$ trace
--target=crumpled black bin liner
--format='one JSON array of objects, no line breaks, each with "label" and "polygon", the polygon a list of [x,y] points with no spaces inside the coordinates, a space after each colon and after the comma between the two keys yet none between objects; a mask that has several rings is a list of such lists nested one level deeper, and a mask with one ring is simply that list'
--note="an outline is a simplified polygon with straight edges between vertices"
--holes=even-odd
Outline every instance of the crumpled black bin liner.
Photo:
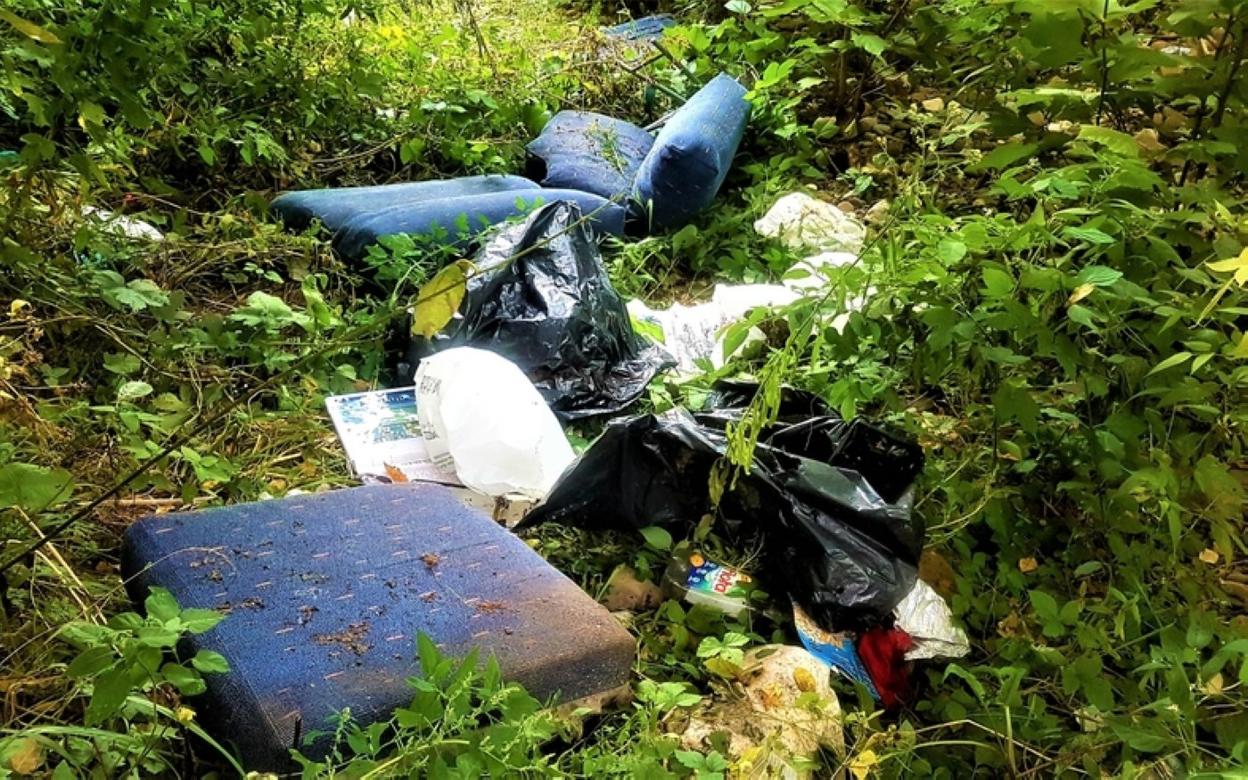
[{"label": "crumpled black bin liner", "polygon": [[592,234],[575,203],[559,201],[539,207],[521,224],[506,228],[486,244],[474,259],[477,272],[468,282],[466,295],[455,318],[431,340],[414,336],[407,358],[413,367],[422,358],[448,347],[469,346],[491,350],[513,361],[530,379],[555,413],[564,421],[618,412],[637,400],[656,373],[674,364],[668,354],[635,332],[623,301],[611,285]]},{"label": "crumpled black bin liner", "polygon": [[[829,629],[856,628],[883,622],[914,584],[925,533],[923,521],[911,513],[910,485],[923,467],[923,452],[917,445],[860,419],[846,422],[810,394],[791,391],[783,399],[780,420],[761,435],[752,466],[723,497],[719,529],[738,539],[761,534],[763,554],[760,578],[781,584],[813,618]],[[719,406],[696,416],[684,410],[613,420],[598,440],[565,472],[546,500],[525,519],[523,526],[552,520],[588,528],[638,528],[657,525],[682,532],[692,528],[710,508],[708,481],[713,466],[726,451],[725,424],[741,417],[747,397],[739,386],[711,396]]]}]

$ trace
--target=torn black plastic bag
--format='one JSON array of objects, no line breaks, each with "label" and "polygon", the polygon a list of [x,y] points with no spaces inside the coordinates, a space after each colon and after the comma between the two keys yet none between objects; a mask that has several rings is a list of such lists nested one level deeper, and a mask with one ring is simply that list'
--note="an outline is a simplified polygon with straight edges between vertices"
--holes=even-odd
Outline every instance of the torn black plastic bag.
[{"label": "torn black plastic bag", "polygon": [[[834,428],[831,418],[810,441],[813,451],[832,453],[827,460],[808,458],[801,448],[786,449],[799,442],[799,431],[782,422],[760,436],[751,470],[724,492],[718,528],[736,539],[762,538],[763,560],[759,573],[770,574],[812,617],[831,630],[861,627],[884,621],[914,585],[924,537],[923,521],[913,516],[907,489],[893,503],[884,499],[866,476],[844,465],[867,458],[859,449],[874,438],[872,431],[890,435],[860,420],[847,423],[832,415],[847,438],[846,446],[827,448]],[[561,478],[543,504],[526,517],[524,525],[553,521],[589,528],[638,528],[656,524],[683,533],[711,509],[708,486],[711,469],[728,448],[722,425],[734,416],[732,409],[695,417],[681,408],[664,413],[615,420]],[[923,463],[920,449],[913,447],[904,471],[916,474]]]},{"label": "torn black plastic bag", "polygon": [[474,260],[477,271],[468,282],[466,295],[451,323],[432,339],[414,338],[408,358],[412,366],[427,355],[453,346],[472,346],[500,353],[522,369],[562,421],[619,412],[638,398],[655,375],[674,363],[666,353],[634,332],[623,301],[610,284],[591,231],[576,204],[560,200],[538,208],[523,223],[505,228],[485,244]]},{"label": "torn black plastic bag", "polygon": [[[785,386],[781,391],[777,423],[762,432],[759,441],[779,450],[799,454],[803,457],[858,471],[887,502],[898,502],[921,473],[924,462],[923,450],[916,443],[860,418],[845,420],[815,394]],[[716,383],[698,419],[722,430],[728,422],[738,421],[758,390],[757,383],[738,380],[726,380]]]}]

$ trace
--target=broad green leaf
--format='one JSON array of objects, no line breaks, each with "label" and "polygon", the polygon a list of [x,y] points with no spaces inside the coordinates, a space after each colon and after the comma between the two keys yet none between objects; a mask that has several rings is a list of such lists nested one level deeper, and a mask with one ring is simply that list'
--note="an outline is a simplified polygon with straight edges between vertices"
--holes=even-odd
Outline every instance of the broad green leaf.
[{"label": "broad green leaf", "polygon": [[1099,245],[1107,245],[1116,243],[1117,239],[1110,235],[1096,228],[1082,227],[1067,227],[1062,230],[1061,235],[1065,238],[1089,243]]},{"label": "broad green leaf", "polygon": [[145,600],[144,605],[147,616],[163,623],[179,616],[181,610],[175,598],[168,589],[161,587],[152,587],[148,596]]},{"label": "broad green leaf", "polygon": [[1038,143],[1008,143],[997,147],[966,169],[970,172],[975,173],[991,170],[997,170],[1006,168],[1016,163],[1029,158],[1040,148]]},{"label": "broad green leaf", "polygon": [[1159,363],[1150,370],[1147,375],[1150,376],[1182,364],[1192,357],[1192,352],[1181,351],[1166,358]]},{"label": "broad green leaf", "polygon": [[445,267],[420,289],[413,309],[411,335],[431,338],[446,326],[456,314],[466,293],[468,278],[475,269],[470,262],[462,260]]},{"label": "broad green leaf", "polygon": [[960,261],[966,256],[968,249],[966,244],[956,239],[946,238],[940,241],[936,248],[936,252],[941,261],[948,265],[951,265]]},{"label": "broad green leaf", "polygon": [[1013,292],[1015,284],[1015,278],[1006,271],[991,267],[985,267],[982,271],[982,277],[984,282],[986,296],[993,298],[1009,297]]},{"label": "broad green leaf", "polygon": [[229,671],[229,664],[225,657],[219,653],[211,650],[204,649],[197,652],[191,662],[195,669],[203,673],[225,673]]},{"label": "broad green leaf", "polygon": [[206,685],[199,673],[178,664],[168,663],[161,668],[162,675],[183,695],[197,695],[203,693],[206,689]]},{"label": "broad green leaf", "polygon": [[1123,273],[1107,266],[1095,265],[1083,268],[1076,277],[1076,284],[1087,284],[1100,287],[1110,286],[1123,277]]},{"label": "broad green leaf", "polygon": [[216,626],[225,617],[222,613],[211,609],[193,608],[182,611],[180,617],[183,629],[195,634],[206,632]]},{"label": "broad green leaf", "polygon": [[62,44],[61,39],[53,33],[42,27],[19,16],[8,9],[0,8],[0,19],[6,22],[19,32],[37,42],[47,44]]},{"label": "broad green leaf", "polygon": [[88,725],[98,725],[117,713],[125,701],[131,689],[130,676],[126,668],[116,668],[105,672],[95,679],[91,699],[86,712],[86,721]]},{"label": "broad green leaf", "polygon": [[886,50],[887,44],[884,39],[874,34],[857,32],[851,32],[851,40],[854,45],[859,48],[874,56],[879,56]]},{"label": "broad green leaf", "polygon": [[111,647],[107,646],[95,646],[85,650],[76,657],[66,669],[66,673],[69,677],[77,679],[96,675],[112,666],[116,661],[116,657]]},{"label": "broad green leaf", "polygon": [[1139,158],[1139,146],[1132,136],[1119,131],[1104,127],[1084,124],[1080,127],[1079,138],[1110,150],[1116,154],[1126,157]]},{"label": "broad green leaf", "polygon": [[50,469],[26,463],[10,463],[0,467],[0,509],[16,507],[28,512],[38,512],[68,499],[73,492],[73,481],[70,473],[62,469]]},{"label": "broad green leaf", "polygon": [[647,545],[657,550],[665,551],[671,549],[673,542],[671,534],[663,528],[656,526],[651,526],[639,529]]}]

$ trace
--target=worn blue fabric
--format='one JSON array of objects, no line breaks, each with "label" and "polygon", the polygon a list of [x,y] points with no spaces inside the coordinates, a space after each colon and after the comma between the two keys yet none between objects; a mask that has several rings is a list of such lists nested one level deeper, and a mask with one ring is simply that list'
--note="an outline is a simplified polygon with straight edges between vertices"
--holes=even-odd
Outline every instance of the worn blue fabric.
[{"label": "worn blue fabric", "polygon": [[662,36],[664,30],[677,24],[677,20],[671,14],[659,14],[625,22],[617,25],[603,28],[601,32],[608,37],[630,41],[642,41],[658,39]]},{"label": "worn blue fabric", "polygon": [[551,119],[538,137],[527,146],[529,155],[526,174],[546,187],[574,189],[592,193],[623,203],[631,194],[637,170],[654,143],[654,137],[643,129],[627,122],[591,112],[561,111]]},{"label": "worn blue fabric", "polygon": [[337,232],[347,220],[358,215],[401,204],[433,201],[479,194],[528,189],[536,189],[540,186],[524,177],[505,175],[480,175],[437,181],[424,181],[372,186],[302,190],[283,193],[272,201],[271,209],[277,213],[287,227],[293,230],[304,230],[317,218],[332,233]]},{"label": "worn blue fabric", "polygon": [[[388,718],[395,707],[409,705],[413,694],[404,680],[420,673],[414,646],[418,631],[427,634],[448,655],[461,658],[473,648],[497,656],[504,678],[522,683],[539,699],[559,694],[565,702],[626,684],[636,648],[630,635],[598,604],[511,533],[477,510],[466,509],[448,489],[427,483],[362,487],[195,512],[164,514],[143,519],[126,530],[122,569],[132,598],[140,605],[152,585],[168,588],[182,607],[211,608],[229,613],[214,629],[186,640],[186,654],[209,648],[226,656],[229,673],[205,675],[209,692],[188,702],[214,736],[237,751],[248,770],[277,771],[289,768],[288,749],[311,732],[325,730],[345,707],[362,724]],[[329,740],[323,736],[302,750],[311,757],[323,757]]]},{"label": "worn blue fabric", "polygon": [[590,193],[565,189],[523,190],[484,193],[445,199],[402,204],[358,215],[348,220],[336,236],[335,247],[341,255],[354,261],[366,255],[367,248],[383,236],[401,234],[425,236],[447,245],[464,246],[488,227],[509,218],[523,215],[537,205],[557,201],[572,201],[579,205],[583,213],[589,217],[591,226],[600,234],[623,235],[626,207]]},{"label": "worn blue fabric", "polygon": [[733,78],[721,73],[700,90],[668,120],[640,167],[635,184],[635,194],[643,214],[643,223],[650,228],[673,228],[682,226],[713,201],[727,173],[745,130],[751,106],[745,99],[746,90]]}]

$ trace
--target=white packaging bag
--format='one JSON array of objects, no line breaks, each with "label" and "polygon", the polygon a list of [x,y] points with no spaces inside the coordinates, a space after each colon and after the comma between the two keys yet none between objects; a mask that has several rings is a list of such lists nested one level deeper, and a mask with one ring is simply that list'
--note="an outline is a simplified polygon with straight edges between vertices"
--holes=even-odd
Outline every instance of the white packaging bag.
[{"label": "white packaging bag", "polygon": [[534,500],[543,499],[565,468],[574,460],[574,454],[558,422],[534,386],[518,367],[500,355],[484,350],[463,347],[446,350],[421,361],[415,377],[418,415],[429,456],[438,467],[455,473],[466,486],[491,496],[518,494]]}]

